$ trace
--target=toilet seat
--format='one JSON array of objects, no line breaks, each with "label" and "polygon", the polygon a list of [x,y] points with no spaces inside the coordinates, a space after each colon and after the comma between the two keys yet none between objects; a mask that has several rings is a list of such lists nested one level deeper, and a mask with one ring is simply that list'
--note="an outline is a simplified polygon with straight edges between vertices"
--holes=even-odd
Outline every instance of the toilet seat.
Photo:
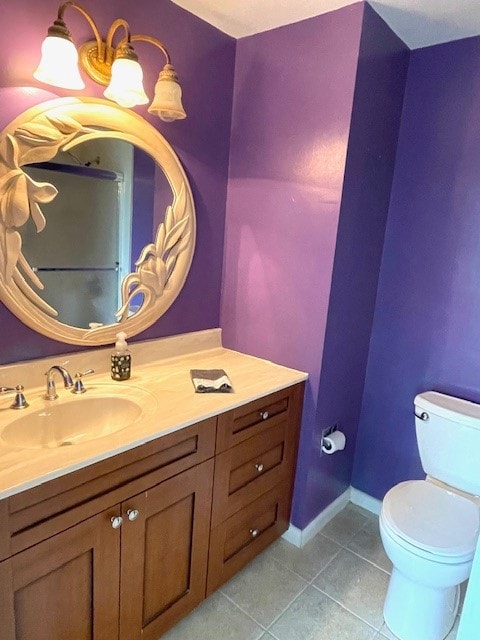
[{"label": "toilet seat", "polygon": [[381,530],[383,526],[383,534],[389,538],[399,547],[405,550],[410,556],[414,556],[433,563],[445,565],[453,565],[457,566],[467,563],[471,563],[473,559],[474,553],[472,552],[459,556],[437,555],[434,551],[423,549],[409,542],[399,535],[394,532],[381,516],[380,518]]},{"label": "toilet seat", "polygon": [[426,480],[402,482],[391,489],[386,495],[383,502],[381,516],[385,529],[399,544],[424,557],[435,556],[438,562],[459,563],[468,561],[473,558],[480,529],[480,512],[477,506],[470,500]]}]

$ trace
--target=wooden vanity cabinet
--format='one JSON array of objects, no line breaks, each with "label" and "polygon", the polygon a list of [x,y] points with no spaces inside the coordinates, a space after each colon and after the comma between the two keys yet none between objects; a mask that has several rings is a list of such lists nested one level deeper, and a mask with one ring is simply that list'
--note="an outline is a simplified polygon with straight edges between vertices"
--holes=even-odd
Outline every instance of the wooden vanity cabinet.
[{"label": "wooden vanity cabinet", "polygon": [[[1,640],[155,640],[204,598],[209,538],[216,419],[212,418],[162,438],[95,465],[96,469],[86,468],[65,477],[63,497],[53,493],[62,485],[60,478],[3,501],[0,512],[6,516],[1,525],[3,532],[9,531],[9,547],[19,551],[0,563],[0,618],[2,622]],[[46,519],[41,519],[41,503],[46,512],[55,512]],[[86,482],[80,487],[73,485],[71,476]],[[110,505],[94,515],[89,512]],[[110,491],[103,491],[108,483]]]},{"label": "wooden vanity cabinet", "polygon": [[198,423],[111,458],[0,501],[0,616],[3,640],[155,640],[288,528],[303,390],[302,383],[212,418]]}]

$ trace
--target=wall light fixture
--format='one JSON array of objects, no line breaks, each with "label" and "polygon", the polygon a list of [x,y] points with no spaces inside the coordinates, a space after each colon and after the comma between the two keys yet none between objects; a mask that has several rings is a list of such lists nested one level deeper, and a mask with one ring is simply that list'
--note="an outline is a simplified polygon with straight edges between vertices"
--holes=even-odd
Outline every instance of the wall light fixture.
[{"label": "wall light fixture", "polygon": [[[96,82],[105,86],[104,96],[126,108],[148,103],[149,99],[143,88],[143,72],[132,45],[133,41],[144,41],[152,44],[162,51],[166,59],[166,64],[160,72],[155,88],[155,95],[148,111],[159,116],[163,120],[167,122],[187,117],[181,102],[182,91],[175,71],[165,46],[157,39],[148,35],[131,35],[128,23],[122,19],[115,20],[110,27],[105,41],[103,41],[94,19],[82,6],[74,2],[66,2],[59,6],[57,18],[48,30],[48,34],[42,45],[42,55],[40,63],[33,75],[39,81],[62,88],[74,90],[84,89],[85,85],[79,71],[79,65]],[[89,23],[96,39],[82,45],[78,53],[63,17],[65,10],[71,7],[80,12]],[[119,27],[126,33],[116,46],[113,43],[114,35]]]}]

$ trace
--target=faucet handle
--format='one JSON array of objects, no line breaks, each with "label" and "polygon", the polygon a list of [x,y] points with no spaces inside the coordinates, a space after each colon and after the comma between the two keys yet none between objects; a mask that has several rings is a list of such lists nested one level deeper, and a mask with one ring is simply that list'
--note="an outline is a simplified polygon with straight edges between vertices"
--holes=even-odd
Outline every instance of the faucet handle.
[{"label": "faucet handle", "polygon": [[77,372],[74,377],[75,377],[74,388],[72,389],[72,393],[77,394],[81,394],[87,392],[83,384],[82,378],[92,374],[96,372],[92,369],[89,369],[83,372]]},{"label": "faucet handle", "polygon": [[0,394],[12,392],[16,392],[15,398],[13,402],[10,406],[11,408],[16,410],[21,409],[27,408],[29,405],[25,398],[23,391],[24,391],[24,385],[19,384],[14,387],[0,387]]}]

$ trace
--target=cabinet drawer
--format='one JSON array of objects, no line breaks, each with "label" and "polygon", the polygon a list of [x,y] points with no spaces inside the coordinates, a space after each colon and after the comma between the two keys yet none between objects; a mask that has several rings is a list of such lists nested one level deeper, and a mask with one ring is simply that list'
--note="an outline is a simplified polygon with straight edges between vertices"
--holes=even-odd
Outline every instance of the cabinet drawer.
[{"label": "cabinet drawer", "polygon": [[270,395],[237,408],[219,416],[218,420],[217,439],[216,449],[217,453],[228,449],[260,433],[266,429],[283,421],[298,423],[302,397],[303,383],[290,388],[276,392]]},{"label": "cabinet drawer", "polygon": [[293,475],[294,458],[296,446],[297,430],[284,419],[253,437],[248,439],[231,449],[218,454],[216,459],[213,501],[212,526],[215,526],[249,504],[258,497]]},{"label": "cabinet drawer", "polygon": [[[153,441],[11,497],[0,503],[0,512],[7,511],[8,554],[16,553],[79,522],[123,500],[133,493],[142,491],[195,465],[214,456],[216,418],[211,418],[157,439]],[[0,540],[0,552],[5,553]]]},{"label": "cabinet drawer", "polygon": [[211,533],[209,563],[207,586],[207,594],[211,593],[236,573],[274,540],[282,534],[288,527],[289,519],[290,489],[288,483],[282,483],[227,520],[213,528]]}]

